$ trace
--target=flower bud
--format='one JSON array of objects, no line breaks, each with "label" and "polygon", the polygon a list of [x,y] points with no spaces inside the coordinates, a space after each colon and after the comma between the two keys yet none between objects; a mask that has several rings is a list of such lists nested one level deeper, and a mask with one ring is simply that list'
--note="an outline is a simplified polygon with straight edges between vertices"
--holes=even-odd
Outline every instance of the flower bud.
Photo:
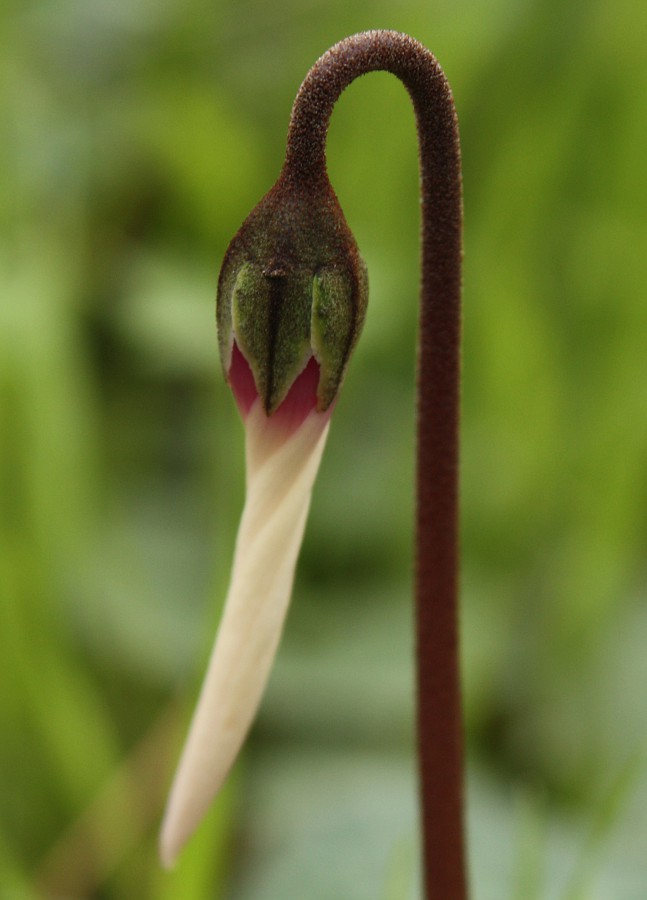
[{"label": "flower bud", "polygon": [[224,781],[250,727],[265,688],[286,615],[312,491],[330,425],[330,414],[363,322],[367,301],[367,273],[328,179],[322,176],[307,185],[284,172],[275,186],[255,208],[232,241],[225,256],[218,285],[217,316],[221,361],[246,424],[246,501],[238,535],[231,580],[215,645],[170,795],[160,837],[160,852],[165,865],[171,865]]},{"label": "flower bud", "polygon": [[313,356],[320,369],[315,406],[320,413],[329,408],[337,396],[351,354],[364,322],[368,289],[366,269],[328,180],[303,188],[283,176],[249,216],[226,251],[218,285],[217,318],[221,358],[227,380],[231,383],[233,345],[237,346],[250,367],[258,395],[267,416],[275,412]]}]

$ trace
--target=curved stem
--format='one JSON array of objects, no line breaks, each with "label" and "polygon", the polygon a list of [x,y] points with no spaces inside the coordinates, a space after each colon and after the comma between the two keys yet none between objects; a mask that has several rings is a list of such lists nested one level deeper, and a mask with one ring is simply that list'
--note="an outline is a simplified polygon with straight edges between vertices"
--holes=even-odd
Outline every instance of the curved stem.
[{"label": "curved stem", "polygon": [[352,36],[333,47],[314,65],[301,86],[292,111],[283,179],[294,184],[317,184],[327,179],[325,148],[330,115],[341,92],[358,76],[377,70],[389,71],[403,82],[413,101],[418,129],[422,204],[422,276],[419,341],[417,412],[416,607],[417,643],[417,712],[422,818],[425,897],[429,900],[463,900],[467,896],[463,828],[463,761],[457,623],[459,353],[462,201],[458,128],[450,87],[434,56],[418,42],[397,32],[375,31]]}]

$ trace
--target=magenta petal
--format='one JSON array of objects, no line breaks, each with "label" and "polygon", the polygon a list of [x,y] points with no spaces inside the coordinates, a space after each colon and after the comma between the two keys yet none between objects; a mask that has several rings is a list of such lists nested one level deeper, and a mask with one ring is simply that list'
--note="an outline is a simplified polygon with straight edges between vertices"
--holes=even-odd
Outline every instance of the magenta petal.
[{"label": "magenta petal", "polygon": [[231,363],[228,375],[228,380],[243,419],[246,418],[254,402],[258,397],[258,393],[250,366],[235,342],[233,343]]},{"label": "magenta petal", "polygon": [[[287,437],[294,432],[317,406],[317,391],[320,374],[320,366],[312,356],[304,369],[296,378],[287,395],[276,411],[271,416],[272,422],[282,429]],[[259,396],[250,366],[235,341],[232,350],[231,365],[227,376],[241,414],[245,420],[252,406]]]},{"label": "magenta petal", "polygon": [[303,422],[306,418],[317,407],[317,390],[320,373],[320,366],[312,356],[305,368],[296,379],[285,398],[271,418],[285,431],[287,435],[293,433]]}]

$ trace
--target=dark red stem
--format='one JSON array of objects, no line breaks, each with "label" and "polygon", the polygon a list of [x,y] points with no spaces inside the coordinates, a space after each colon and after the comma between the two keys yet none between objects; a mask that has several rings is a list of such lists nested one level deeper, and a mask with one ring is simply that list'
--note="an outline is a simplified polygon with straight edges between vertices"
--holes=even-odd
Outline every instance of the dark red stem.
[{"label": "dark red stem", "polygon": [[417,713],[423,836],[424,883],[426,900],[464,900],[467,896],[463,812],[463,756],[457,618],[458,520],[458,450],[462,201],[458,126],[450,87],[434,56],[418,42],[398,32],[376,31],[355,35],[334,46],[314,65],[301,86],[293,108],[283,177],[293,182],[312,184],[327,178],[325,148],[330,115],[341,92],[357,77],[377,69],[391,72],[403,82],[413,101],[418,129],[422,204],[422,275],[418,375],[416,591],[417,649]]}]

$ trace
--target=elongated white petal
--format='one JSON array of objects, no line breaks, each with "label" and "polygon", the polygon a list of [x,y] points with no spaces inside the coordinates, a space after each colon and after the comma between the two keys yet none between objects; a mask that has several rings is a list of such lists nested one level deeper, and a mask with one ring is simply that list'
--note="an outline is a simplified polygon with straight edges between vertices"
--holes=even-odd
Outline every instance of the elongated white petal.
[{"label": "elongated white petal", "polygon": [[312,412],[290,436],[265,415],[258,400],[250,411],[246,421],[247,493],[236,545],[232,576],[224,611],[202,690],[174,781],[162,827],[159,852],[164,866],[172,865],[182,847],[202,819],[232,765],[257,711],[278,645],[290,597],[297,558],[302,541],[313,484],[318,469],[328,429],[329,416]]}]

